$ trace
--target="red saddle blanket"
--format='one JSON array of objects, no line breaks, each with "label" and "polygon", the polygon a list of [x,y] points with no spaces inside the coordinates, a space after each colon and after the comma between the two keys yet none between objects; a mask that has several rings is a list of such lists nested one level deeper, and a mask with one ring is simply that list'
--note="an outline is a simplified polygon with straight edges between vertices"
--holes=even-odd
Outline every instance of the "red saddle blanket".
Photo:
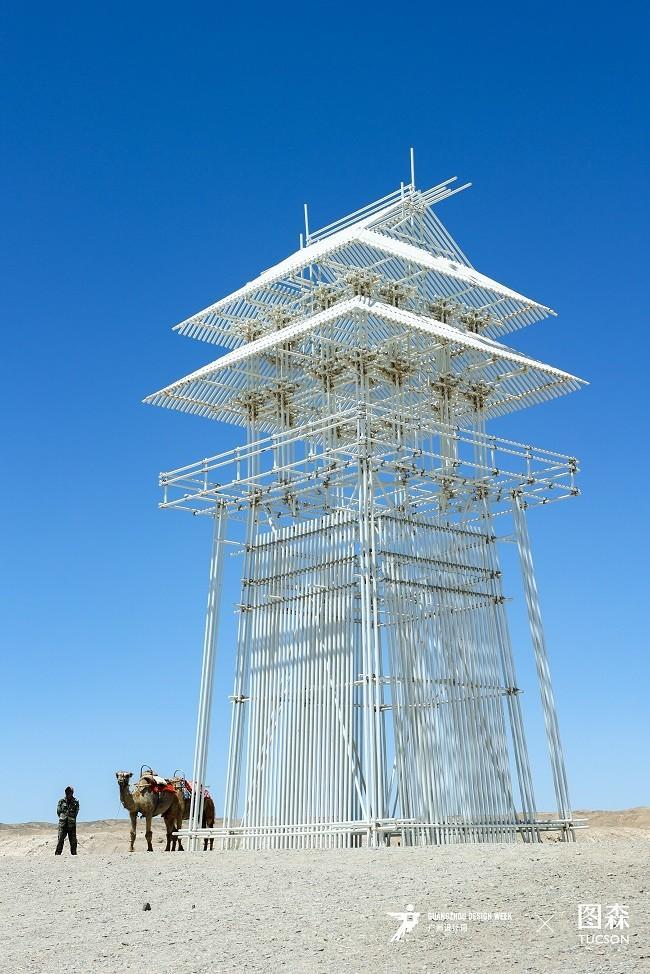
[{"label": "red saddle blanket", "polygon": [[151,785],[151,789],[154,794],[158,794],[164,792],[169,792],[176,793],[176,789],[174,785],[169,782],[162,784],[155,782]]}]

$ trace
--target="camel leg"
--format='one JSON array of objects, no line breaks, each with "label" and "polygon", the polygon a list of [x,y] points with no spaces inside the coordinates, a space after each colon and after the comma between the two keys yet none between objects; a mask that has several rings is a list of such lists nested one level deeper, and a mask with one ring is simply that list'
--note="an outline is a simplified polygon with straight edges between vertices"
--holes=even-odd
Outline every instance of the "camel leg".
[{"label": "camel leg", "polygon": [[[185,803],[182,797],[179,797],[179,799],[176,811],[176,830],[179,830],[183,828],[183,820],[185,808]],[[174,850],[178,849],[178,851],[185,851],[183,846],[181,836],[174,837]]]},{"label": "camel leg", "polygon": [[[213,827],[214,825],[214,820],[211,815],[209,820],[204,807],[202,821],[202,828]],[[212,852],[214,840],[212,837],[205,837],[204,840],[203,852],[207,851],[209,847]]]},{"label": "camel leg", "polygon": [[166,839],[167,837],[165,852],[176,851],[177,844],[181,841],[173,834],[177,826],[176,817],[172,810],[170,810],[164,814],[163,818],[165,822],[166,830]]},{"label": "camel leg", "polygon": [[147,814],[146,819],[146,829],[145,836],[147,843],[147,851],[153,852],[152,839],[152,816],[149,814]]},{"label": "camel leg", "polygon": [[130,847],[129,851],[134,852],[135,841],[136,839],[137,817],[137,813],[131,812],[130,815],[131,824],[130,839]]},{"label": "camel leg", "polygon": [[[176,829],[183,829],[183,811],[182,806],[177,814]],[[184,851],[182,840],[180,836],[174,838],[174,849],[178,848],[178,851]]]},{"label": "camel leg", "polygon": [[165,852],[173,851],[173,840],[172,831],[173,827],[170,818],[169,812],[164,812],[163,819],[165,824],[166,830],[166,841]]}]

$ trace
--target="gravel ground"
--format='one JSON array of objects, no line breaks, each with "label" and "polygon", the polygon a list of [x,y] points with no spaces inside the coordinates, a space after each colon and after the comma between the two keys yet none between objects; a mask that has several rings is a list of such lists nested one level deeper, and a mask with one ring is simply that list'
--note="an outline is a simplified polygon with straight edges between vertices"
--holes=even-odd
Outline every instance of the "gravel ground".
[{"label": "gravel ground", "polygon": [[[614,838],[597,843],[501,846],[451,846],[438,848],[255,853],[145,854],[6,856],[2,858],[0,970],[26,974],[88,974],[129,971],[150,974],[219,974],[249,972],[301,974],[397,974],[403,972],[531,972],[535,974],[637,974],[650,969],[650,841]],[[629,929],[614,932],[629,936],[629,945],[580,945],[577,912],[580,903],[624,906],[629,913]],[[466,919],[467,930],[439,931],[427,914],[444,911],[512,914],[501,919]],[[389,943],[400,921],[386,914],[403,911],[408,903],[420,914],[419,923],[398,943]]]}]

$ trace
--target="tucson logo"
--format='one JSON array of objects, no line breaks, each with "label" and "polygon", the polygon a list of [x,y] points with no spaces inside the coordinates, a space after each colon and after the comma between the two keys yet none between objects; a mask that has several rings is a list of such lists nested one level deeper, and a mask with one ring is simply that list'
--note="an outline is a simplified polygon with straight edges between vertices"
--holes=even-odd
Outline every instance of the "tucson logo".
[{"label": "tucson logo", "polygon": [[[606,906],[604,912],[601,903],[578,904],[578,929],[589,931],[578,935],[581,946],[604,945],[628,945],[630,941],[629,935],[623,932],[630,928],[629,917],[629,911],[625,905],[616,903]],[[603,928],[613,932],[609,933],[599,933]]]}]

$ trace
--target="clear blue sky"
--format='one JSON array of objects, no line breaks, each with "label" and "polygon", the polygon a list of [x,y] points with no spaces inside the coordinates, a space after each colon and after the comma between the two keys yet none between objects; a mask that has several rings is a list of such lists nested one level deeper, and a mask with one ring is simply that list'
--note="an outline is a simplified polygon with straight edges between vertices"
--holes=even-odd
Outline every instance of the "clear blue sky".
[{"label": "clear blue sky", "polygon": [[[589,389],[509,419],[493,429],[582,457],[584,497],[532,513],[530,521],[574,806],[585,808],[649,804],[647,449],[648,264],[647,27],[645,5],[556,4],[332,4],[245,4],[18,5],[4,23],[1,39],[3,351],[2,601],[3,703],[0,718],[4,769],[14,783],[1,814],[8,822],[53,818],[56,799],[69,781],[76,786],[84,818],[114,816],[119,808],[113,771],[149,763],[166,773],[191,766],[209,549],[208,522],[157,511],[157,472],[228,448],[237,432],[199,419],[141,405],[142,396],[216,356],[214,348],[173,335],[169,326],[228,292],[295,248],[305,199],[316,227],[392,190],[408,177],[408,146],[416,146],[418,183],[426,187],[454,173],[475,185],[438,212],[479,270],[558,309],[560,316],[510,336],[512,345],[591,380]],[[551,791],[523,625],[514,622],[541,807],[551,805]],[[232,613],[226,610],[217,690],[216,735],[224,728],[232,649]],[[209,782],[220,789],[224,755],[214,740]]]}]

